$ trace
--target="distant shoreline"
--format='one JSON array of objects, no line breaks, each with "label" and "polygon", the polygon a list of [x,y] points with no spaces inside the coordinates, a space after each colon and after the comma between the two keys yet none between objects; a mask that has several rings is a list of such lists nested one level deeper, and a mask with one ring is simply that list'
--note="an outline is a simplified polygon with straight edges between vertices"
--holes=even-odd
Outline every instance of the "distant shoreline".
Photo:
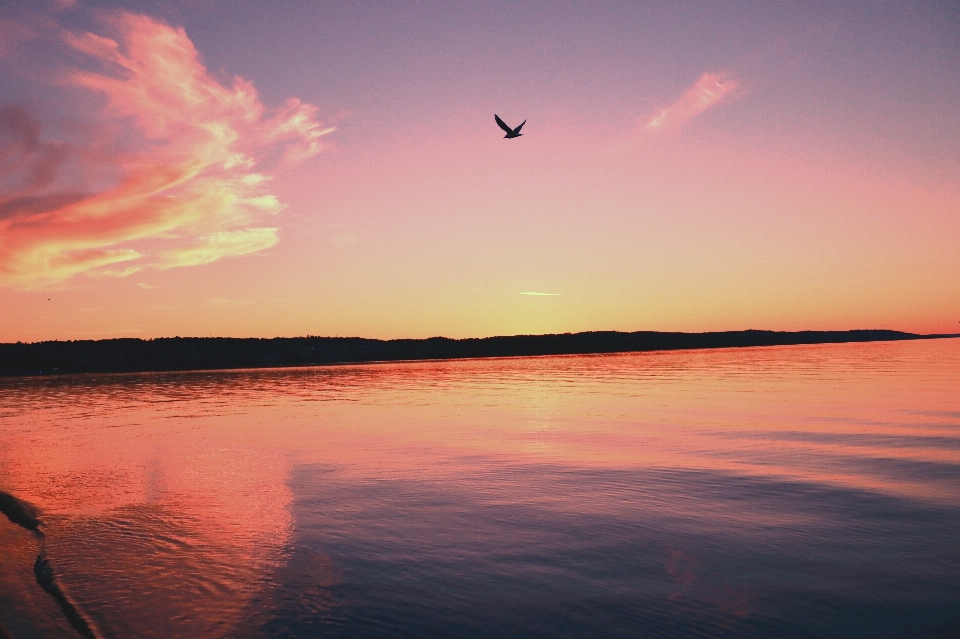
[{"label": "distant shoreline", "polygon": [[263,368],[379,362],[656,351],[930,339],[960,337],[956,334],[921,335],[889,330],[816,331],[786,332],[747,330],[699,333],[657,332],[617,332],[613,331],[455,339],[443,338],[381,340],[353,337],[244,338],[180,337],[145,340],[132,338],[0,344],[0,376],[25,376],[78,373],[145,372]]}]

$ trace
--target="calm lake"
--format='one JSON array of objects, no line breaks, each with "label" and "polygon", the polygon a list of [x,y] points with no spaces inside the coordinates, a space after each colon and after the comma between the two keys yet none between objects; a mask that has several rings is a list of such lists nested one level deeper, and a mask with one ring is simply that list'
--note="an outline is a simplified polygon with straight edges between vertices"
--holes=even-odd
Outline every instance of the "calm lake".
[{"label": "calm lake", "polygon": [[[0,379],[0,490],[36,506],[44,523],[42,543],[60,588],[97,637],[864,637],[960,637],[960,338],[922,341],[360,365],[287,369]],[[42,538],[0,517],[0,637],[80,637],[55,599],[41,589],[32,571]]]}]

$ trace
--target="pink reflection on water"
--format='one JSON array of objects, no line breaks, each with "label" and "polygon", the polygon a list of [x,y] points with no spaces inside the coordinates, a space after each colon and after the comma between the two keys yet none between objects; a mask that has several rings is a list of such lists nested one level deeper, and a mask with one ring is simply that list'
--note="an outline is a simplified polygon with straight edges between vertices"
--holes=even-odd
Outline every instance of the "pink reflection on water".
[{"label": "pink reflection on water", "polygon": [[289,462],[332,464],[362,475],[454,473],[459,459],[480,455],[519,463],[548,461],[590,467],[659,466],[720,469],[858,482],[871,489],[886,484],[908,490],[909,484],[831,468],[840,457],[900,459],[956,463],[960,454],[936,438],[957,436],[956,400],[950,392],[957,373],[958,341],[938,341],[387,364],[322,368],[50,378],[41,380],[6,380],[3,405],[3,478],[9,487],[43,486],[30,495],[43,510],[88,514],[169,495],[207,505],[218,492],[225,503],[261,500],[257,509],[287,501],[267,486],[283,482]]},{"label": "pink reflection on water", "polygon": [[[52,555],[67,583],[100,623],[120,634],[196,636],[228,635],[252,601],[269,596],[271,574],[287,562],[294,527],[289,482],[292,467],[315,464],[336,469],[339,482],[409,479],[470,487],[475,498],[500,505],[536,502],[544,508],[602,515],[630,508],[615,491],[552,491],[511,474],[509,469],[543,465],[581,469],[665,468],[716,471],[757,478],[782,478],[958,505],[960,489],[955,478],[924,470],[960,462],[960,397],[960,339],[914,342],[411,363],[295,369],[70,377],[0,381],[0,488],[39,506],[47,522]],[[739,519],[752,525],[789,525],[787,514],[754,509],[737,512],[699,500],[663,501],[650,494],[646,506],[664,515],[709,521]],[[671,548],[665,562],[679,598],[697,589],[698,559],[681,548]],[[333,605],[321,592],[345,578],[327,557],[316,556],[302,569],[317,575],[315,598]],[[727,615],[746,616],[753,594],[732,590],[710,595]],[[155,612],[118,623],[111,606]],[[504,468],[493,485],[475,478],[492,468]],[[202,620],[190,616],[190,611],[207,610]]]}]

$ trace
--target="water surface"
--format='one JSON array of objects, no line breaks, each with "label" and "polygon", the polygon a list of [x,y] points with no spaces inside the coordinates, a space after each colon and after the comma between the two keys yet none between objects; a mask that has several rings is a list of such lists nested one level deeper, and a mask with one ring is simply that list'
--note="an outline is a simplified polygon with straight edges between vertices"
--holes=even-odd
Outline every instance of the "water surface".
[{"label": "water surface", "polygon": [[[0,380],[0,489],[37,506],[44,521],[45,550],[62,589],[102,637],[960,637],[960,340],[925,341],[385,364],[269,370],[78,376]],[[39,539],[4,519],[0,521],[0,624],[14,637],[78,637],[32,575]]]}]

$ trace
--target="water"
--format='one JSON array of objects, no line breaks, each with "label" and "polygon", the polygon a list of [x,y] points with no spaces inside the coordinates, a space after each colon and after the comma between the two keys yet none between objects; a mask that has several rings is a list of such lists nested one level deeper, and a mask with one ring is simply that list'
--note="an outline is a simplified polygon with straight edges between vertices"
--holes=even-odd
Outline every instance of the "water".
[{"label": "water", "polygon": [[[36,506],[44,522],[44,549],[63,592],[101,637],[960,637],[960,339],[908,342],[390,364],[269,370],[0,379],[0,489]],[[0,517],[0,623],[13,637],[77,637],[56,601],[38,586],[32,571],[41,539]]]}]

